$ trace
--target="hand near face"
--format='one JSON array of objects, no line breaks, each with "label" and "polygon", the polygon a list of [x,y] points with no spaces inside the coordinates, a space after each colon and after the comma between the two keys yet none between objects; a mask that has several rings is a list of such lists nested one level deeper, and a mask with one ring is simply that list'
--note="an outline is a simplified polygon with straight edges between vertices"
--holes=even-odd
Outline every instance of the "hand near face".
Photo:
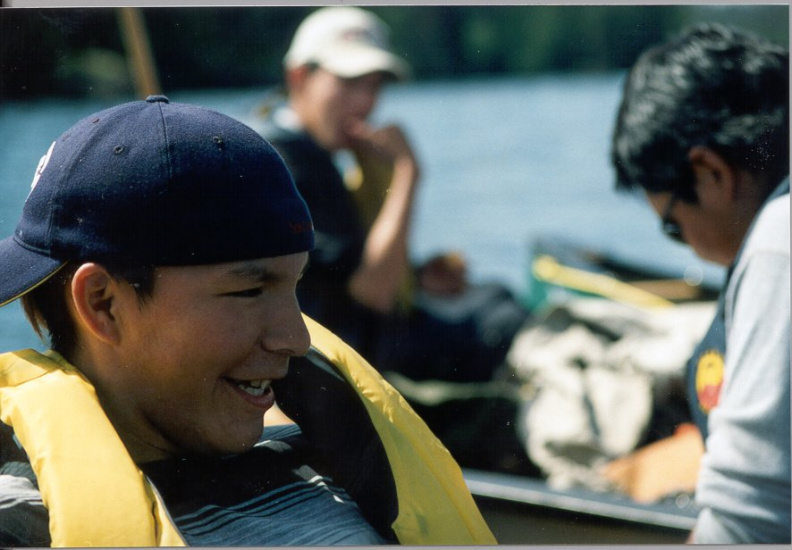
[{"label": "hand near face", "polygon": [[415,173],[417,178],[418,164],[415,154],[403,130],[398,126],[392,124],[376,128],[364,121],[353,121],[346,126],[346,131],[352,150],[363,156],[372,155],[395,166],[399,165],[411,168]]}]

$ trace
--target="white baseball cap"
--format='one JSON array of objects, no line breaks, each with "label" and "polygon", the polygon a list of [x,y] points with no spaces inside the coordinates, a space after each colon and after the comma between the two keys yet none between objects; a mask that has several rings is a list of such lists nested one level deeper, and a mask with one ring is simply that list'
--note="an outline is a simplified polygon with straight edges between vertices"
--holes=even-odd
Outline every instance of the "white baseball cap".
[{"label": "white baseball cap", "polygon": [[293,38],[291,45],[284,58],[284,64],[287,69],[314,63],[339,77],[352,78],[379,71],[387,72],[399,80],[406,80],[410,75],[410,68],[406,61],[391,52],[388,28],[384,22],[372,13],[353,7],[326,7],[313,12],[299,26]]}]

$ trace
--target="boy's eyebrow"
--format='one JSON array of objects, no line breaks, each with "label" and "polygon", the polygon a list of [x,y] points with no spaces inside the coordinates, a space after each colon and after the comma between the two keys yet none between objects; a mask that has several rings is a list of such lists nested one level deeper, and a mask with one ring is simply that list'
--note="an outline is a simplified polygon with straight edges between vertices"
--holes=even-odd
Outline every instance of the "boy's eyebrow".
[{"label": "boy's eyebrow", "polygon": [[248,279],[260,282],[272,281],[277,278],[277,274],[266,267],[254,262],[246,262],[242,264],[234,266],[233,268],[229,269],[228,274],[234,277]]},{"label": "boy's eyebrow", "polygon": [[[274,271],[269,268],[254,261],[249,261],[233,267],[227,272],[230,276],[247,279],[262,283],[274,281],[283,278],[283,274]],[[305,262],[298,276],[301,278],[307,269],[307,262]]]}]

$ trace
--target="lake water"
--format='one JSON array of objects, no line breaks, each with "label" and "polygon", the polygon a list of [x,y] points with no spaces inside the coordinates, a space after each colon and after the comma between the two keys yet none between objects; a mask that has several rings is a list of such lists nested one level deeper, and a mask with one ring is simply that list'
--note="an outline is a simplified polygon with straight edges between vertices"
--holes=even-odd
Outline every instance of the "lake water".
[{"label": "lake water", "polygon": [[[423,173],[412,237],[412,255],[418,260],[438,251],[453,249],[465,253],[473,281],[501,280],[521,296],[526,290],[529,247],[535,238],[552,234],[595,247],[637,264],[666,267],[717,283],[723,270],[699,260],[690,250],[665,238],[659,231],[657,218],[642,199],[615,193],[613,186],[614,176],[608,160],[610,134],[620,94],[621,74],[601,75],[563,75],[454,82],[406,83],[387,88],[375,119],[402,123],[419,153]],[[57,136],[81,118],[113,104],[97,100],[48,100],[25,103],[8,102],[0,105],[0,130],[7,140],[0,150],[0,238],[12,235],[38,160]],[[263,95],[263,90],[216,90],[169,93],[170,100],[202,104],[244,120]],[[0,351],[25,347],[43,347],[25,321],[16,302],[0,309]]]}]

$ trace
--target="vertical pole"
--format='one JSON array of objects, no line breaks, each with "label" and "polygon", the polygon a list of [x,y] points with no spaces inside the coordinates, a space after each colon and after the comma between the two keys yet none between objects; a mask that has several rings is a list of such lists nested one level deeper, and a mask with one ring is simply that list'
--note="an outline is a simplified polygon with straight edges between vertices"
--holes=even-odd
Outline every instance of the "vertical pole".
[{"label": "vertical pole", "polygon": [[156,72],[154,61],[150,46],[150,42],[142,15],[139,8],[123,7],[117,10],[118,19],[122,38],[126,51],[129,68],[135,87],[136,95],[142,99],[150,95],[162,93]]}]

